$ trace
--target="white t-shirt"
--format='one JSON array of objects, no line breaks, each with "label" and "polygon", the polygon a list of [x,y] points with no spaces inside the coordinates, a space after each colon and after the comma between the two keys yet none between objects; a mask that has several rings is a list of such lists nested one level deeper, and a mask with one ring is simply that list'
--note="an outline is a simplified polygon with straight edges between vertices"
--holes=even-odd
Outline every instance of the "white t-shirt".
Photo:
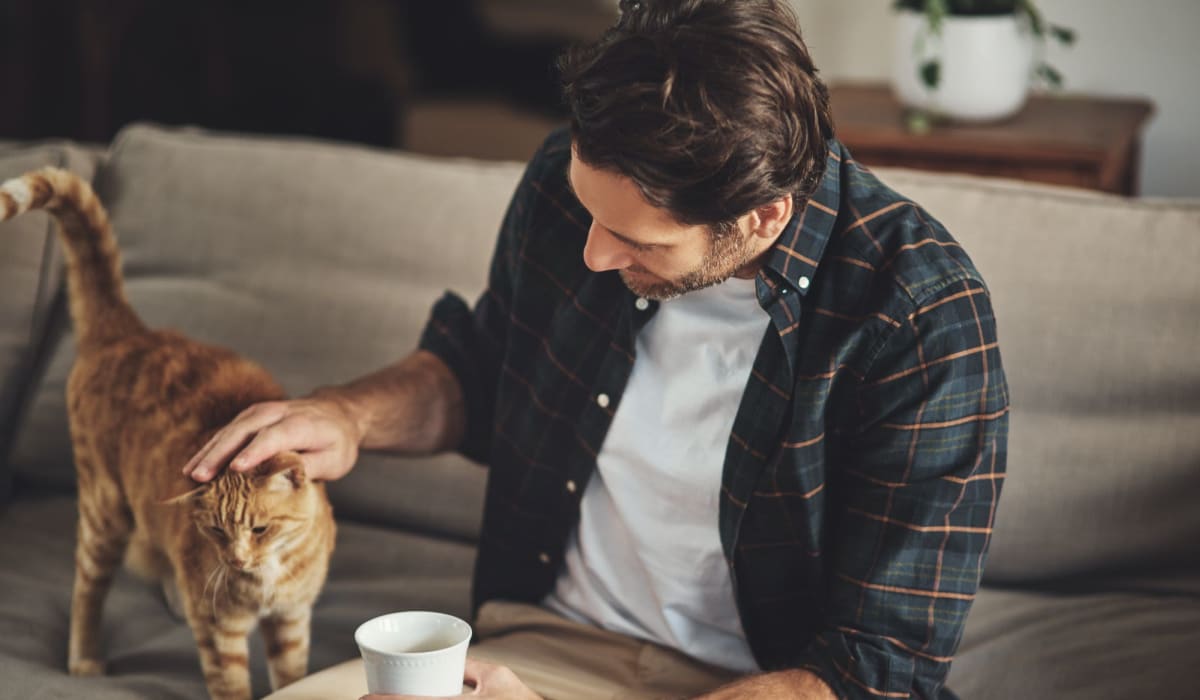
[{"label": "white t-shirt", "polygon": [[755,280],[735,279],[664,302],[636,338],[636,361],[582,499],[580,522],[571,537],[556,588],[544,601],[545,606],[570,618],[671,647],[713,665],[741,672],[758,671],[742,630],[718,530],[719,497],[726,450],[735,417],[769,318],[756,301]]}]

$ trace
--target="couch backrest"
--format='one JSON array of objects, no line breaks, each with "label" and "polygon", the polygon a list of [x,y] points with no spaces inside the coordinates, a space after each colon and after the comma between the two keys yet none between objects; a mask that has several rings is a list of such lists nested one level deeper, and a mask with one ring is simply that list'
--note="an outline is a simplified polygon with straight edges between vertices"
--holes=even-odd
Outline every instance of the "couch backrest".
[{"label": "couch backrest", "polygon": [[[986,578],[995,583],[1022,585],[1076,581],[1200,592],[1200,365],[1195,351],[1200,341],[1200,204],[1142,202],[1049,187],[881,169],[883,178],[945,223],[972,256],[994,292],[1002,353],[1013,397],[1009,466]],[[497,226],[522,166],[438,160],[304,141],[238,138],[139,126],[124,131],[97,177],[97,190],[110,205],[125,257],[129,296],[150,324],[176,327],[202,340],[223,344],[265,364],[293,394],[357,376],[409,353],[434,299],[447,287],[472,298],[481,289]],[[351,476],[331,488],[339,514],[468,538],[478,530],[483,472],[455,456],[417,461],[366,454]],[[11,462],[25,480],[69,487],[72,474],[62,395],[71,354],[70,334],[64,331],[20,428]]]},{"label": "couch backrest", "polygon": [[[174,327],[202,341],[228,346],[268,367],[291,394],[301,394],[321,385],[348,380],[401,358],[412,350],[434,300],[448,287],[472,298],[481,290],[499,222],[522,169],[521,165],[435,160],[309,141],[248,139],[136,125],[120,134],[96,178],[96,189],[109,208],[123,253],[129,299],[151,326]],[[473,538],[481,512],[482,470],[454,456],[431,460],[407,460],[369,455],[351,477],[330,489],[339,513]],[[62,396],[73,351],[69,329],[63,329],[34,401],[20,426],[11,461],[21,480],[70,488],[74,478]]]},{"label": "couch backrest", "polygon": [[[34,213],[0,224],[0,329],[0,458],[5,454],[21,398],[28,389],[35,347],[44,330],[59,279],[49,217],[42,213]],[[68,168],[90,181],[99,153],[63,143],[50,142],[39,144],[0,144],[0,182],[45,166]],[[0,468],[0,505],[4,502],[9,484],[8,475]]]},{"label": "couch backrest", "polygon": [[884,180],[938,217],[970,253],[991,289],[997,314],[1000,345],[1012,395],[1009,473],[1001,499],[986,579],[996,583],[1051,582],[1092,586],[1108,584],[1200,593],[1200,321],[1200,202],[1137,201],[1067,189],[880,169]]}]

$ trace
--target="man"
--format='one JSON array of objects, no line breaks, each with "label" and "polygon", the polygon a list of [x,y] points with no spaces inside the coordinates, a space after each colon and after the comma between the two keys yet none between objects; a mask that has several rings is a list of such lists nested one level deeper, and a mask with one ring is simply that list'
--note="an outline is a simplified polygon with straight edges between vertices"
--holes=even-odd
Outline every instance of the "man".
[{"label": "man", "polygon": [[[487,290],[472,310],[451,294],[436,305],[417,352],[390,368],[304,399],[253,407],[214,438],[185,469],[205,481],[228,462],[241,471],[284,449],[302,451],[312,477],[335,480],[350,471],[359,448],[423,453],[454,448],[491,467],[473,590],[485,655],[514,667],[472,662],[467,674],[483,696],[536,697],[526,684],[557,693],[546,679],[624,675],[616,682],[634,693],[720,697],[953,697],[942,687],[982,570],[1005,464],[1008,400],[987,288],[961,248],[932,217],[873,178],[834,137],[827,97],[785,3],[775,0],[622,0],[622,20],[596,44],[568,54],[561,66],[572,129],[552,134],[530,163],[501,227]],[[505,644],[534,627],[550,639],[528,671]],[[633,643],[628,669],[603,666],[630,648]]]}]

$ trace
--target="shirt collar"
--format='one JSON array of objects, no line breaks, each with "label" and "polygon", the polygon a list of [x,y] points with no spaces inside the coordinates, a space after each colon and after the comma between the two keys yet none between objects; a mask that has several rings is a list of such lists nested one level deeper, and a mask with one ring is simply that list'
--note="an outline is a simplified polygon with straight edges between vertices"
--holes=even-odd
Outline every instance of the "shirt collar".
[{"label": "shirt collar", "polygon": [[830,139],[826,167],[819,187],[802,207],[795,212],[769,253],[760,277],[771,291],[773,296],[787,290],[803,296],[808,292],[837,219],[839,207],[843,149],[838,141]]}]

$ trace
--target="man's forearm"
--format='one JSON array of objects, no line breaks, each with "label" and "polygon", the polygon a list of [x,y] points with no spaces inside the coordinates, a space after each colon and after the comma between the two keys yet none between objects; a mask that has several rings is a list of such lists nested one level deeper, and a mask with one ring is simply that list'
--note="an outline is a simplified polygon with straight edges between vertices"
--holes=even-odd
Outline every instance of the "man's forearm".
[{"label": "man's forearm", "polygon": [[806,670],[795,669],[768,673],[743,678],[697,698],[696,700],[733,700],[743,698],[777,698],[783,700],[837,700],[835,693],[820,677]]},{"label": "man's forearm", "polygon": [[343,385],[323,388],[313,393],[313,397],[336,400],[346,411],[357,427],[361,448],[394,451],[407,454],[427,454],[453,449],[461,441],[466,425],[466,412],[462,390],[457,378],[442,360],[429,351],[419,350],[397,363]]}]

